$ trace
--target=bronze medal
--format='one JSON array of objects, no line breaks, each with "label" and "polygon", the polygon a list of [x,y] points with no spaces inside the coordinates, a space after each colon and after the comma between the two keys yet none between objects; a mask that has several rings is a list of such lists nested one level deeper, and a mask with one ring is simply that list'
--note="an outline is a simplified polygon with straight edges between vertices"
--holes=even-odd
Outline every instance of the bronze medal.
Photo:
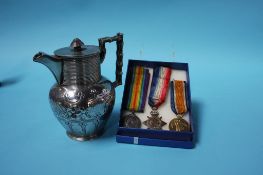
[{"label": "bronze medal", "polygon": [[141,120],[135,114],[135,112],[142,112],[144,111],[147,95],[150,76],[149,70],[141,66],[136,66],[132,68],[131,81],[132,82],[129,88],[129,92],[127,100],[125,106],[127,110],[131,111],[131,113],[122,117],[123,124],[123,126],[129,128],[141,128]]},{"label": "bronze medal", "polygon": [[182,118],[178,117],[180,118],[175,118],[170,121],[169,125],[169,129],[172,130],[180,132],[185,132],[190,131],[190,127],[187,121]]},{"label": "bronze medal", "polygon": [[169,130],[172,130],[180,132],[185,132],[190,131],[190,126],[189,124],[183,117],[188,110],[187,102],[186,87],[186,81],[174,80],[171,83],[171,107],[172,111],[176,114],[177,118],[174,118],[170,121],[169,126]]},{"label": "bronze medal", "polygon": [[129,128],[141,128],[141,121],[134,113],[130,113],[132,114],[129,114],[123,117],[123,126]]}]

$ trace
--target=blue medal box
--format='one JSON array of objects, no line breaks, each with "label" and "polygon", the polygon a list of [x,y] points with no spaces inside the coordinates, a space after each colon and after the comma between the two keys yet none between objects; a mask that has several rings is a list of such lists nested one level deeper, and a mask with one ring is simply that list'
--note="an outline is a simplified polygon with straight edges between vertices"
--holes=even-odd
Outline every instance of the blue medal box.
[{"label": "blue medal box", "polygon": [[[188,65],[187,63],[165,62],[142,61],[140,60],[129,60],[128,65],[125,83],[122,101],[121,110],[120,115],[121,113],[119,125],[116,137],[116,142],[122,143],[156,146],[167,147],[184,148],[189,149],[194,148],[194,131],[192,114],[191,105],[190,82]],[[191,131],[187,132],[181,132],[171,131],[167,129],[159,130],[155,130],[144,128],[127,128],[122,126],[122,117],[125,111],[125,102],[129,93],[129,88],[131,75],[132,71],[131,71],[134,66],[141,66],[152,69],[160,66],[169,67],[173,70],[180,71],[185,73],[185,80],[188,84],[187,89],[188,99],[188,121],[190,124]],[[170,106],[167,103],[165,111],[171,110]],[[143,115],[147,116],[147,115],[146,113]],[[176,117],[175,113],[173,117]],[[168,121],[166,125],[169,125]],[[163,118],[165,117],[162,113]]]}]

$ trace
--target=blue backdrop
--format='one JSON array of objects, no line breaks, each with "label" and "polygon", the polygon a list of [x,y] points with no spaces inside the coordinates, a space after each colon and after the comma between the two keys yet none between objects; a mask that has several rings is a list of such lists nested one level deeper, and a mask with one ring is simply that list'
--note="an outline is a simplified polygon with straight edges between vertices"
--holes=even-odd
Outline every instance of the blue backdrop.
[{"label": "blue backdrop", "polygon": [[[262,128],[263,117],[262,113],[263,83],[263,2],[251,0],[238,0],[164,1],[61,1],[14,1],[0,0],[0,79],[9,84],[0,88],[0,175],[21,174],[152,174],[259,174],[263,174],[263,149]],[[64,130],[54,117],[48,102],[48,95],[49,89],[55,81],[50,72],[43,66],[32,62],[33,55],[40,50],[51,54],[55,49],[68,46],[73,38],[79,37],[87,44],[97,44],[97,38],[116,34],[116,32],[124,32],[124,76],[126,72],[128,59],[142,59],[146,60],[188,62],[190,69],[191,86],[194,115],[197,127],[197,143],[195,149],[190,150],[119,144],[115,143],[115,138],[123,87],[117,88],[117,99],[111,119],[107,125],[108,131],[99,139],[82,143],[73,141],[67,138]],[[115,44],[110,44],[105,62],[102,66],[102,73],[109,78],[114,79],[115,51]]]}]

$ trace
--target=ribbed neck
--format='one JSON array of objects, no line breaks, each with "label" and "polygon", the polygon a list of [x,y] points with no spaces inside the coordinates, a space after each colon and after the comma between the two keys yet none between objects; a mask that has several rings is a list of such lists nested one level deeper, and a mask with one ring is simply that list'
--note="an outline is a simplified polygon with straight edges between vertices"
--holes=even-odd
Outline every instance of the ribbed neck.
[{"label": "ribbed neck", "polygon": [[63,80],[62,85],[72,85],[76,84],[83,85],[87,85],[92,84],[100,80],[101,76],[100,63],[98,58],[97,57],[93,57],[95,58],[83,59],[64,60],[63,65]]}]

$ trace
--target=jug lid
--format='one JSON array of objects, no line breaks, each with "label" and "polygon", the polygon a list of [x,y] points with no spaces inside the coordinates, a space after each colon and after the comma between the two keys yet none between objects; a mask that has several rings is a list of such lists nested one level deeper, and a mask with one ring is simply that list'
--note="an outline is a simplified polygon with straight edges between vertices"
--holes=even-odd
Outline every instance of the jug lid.
[{"label": "jug lid", "polygon": [[100,50],[98,46],[90,45],[86,45],[78,38],[76,38],[71,42],[70,47],[66,47],[55,50],[54,53],[56,56],[70,58],[84,58],[96,56],[99,56]]}]

